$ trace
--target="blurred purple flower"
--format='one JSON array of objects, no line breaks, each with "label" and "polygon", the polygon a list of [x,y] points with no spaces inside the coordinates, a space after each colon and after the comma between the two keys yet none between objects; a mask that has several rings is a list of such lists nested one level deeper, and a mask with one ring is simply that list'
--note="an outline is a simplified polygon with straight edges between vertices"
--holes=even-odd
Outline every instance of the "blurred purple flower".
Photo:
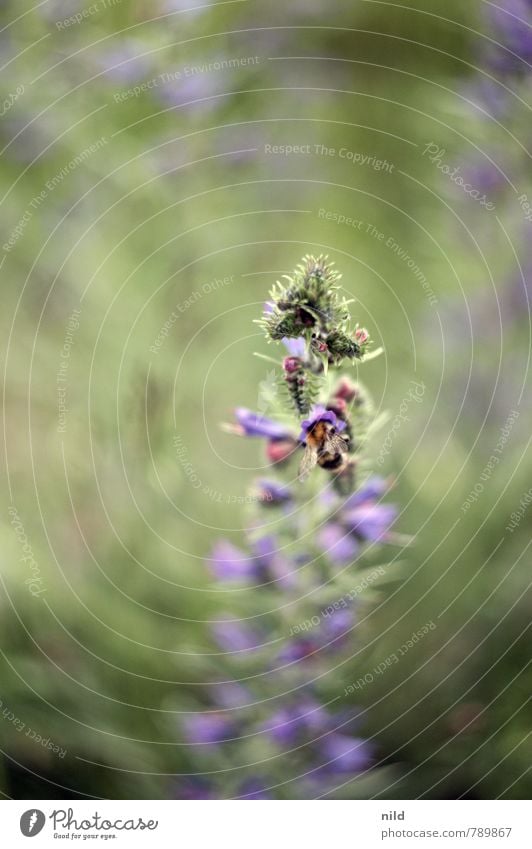
[{"label": "blurred purple flower", "polygon": [[264,783],[258,778],[250,778],[243,782],[240,786],[237,793],[237,798],[241,799],[244,798],[248,800],[256,800],[269,799],[273,798],[266,790]]},{"label": "blurred purple flower", "polygon": [[292,501],[293,496],[289,488],[285,485],[279,484],[278,482],[265,479],[260,479],[258,482],[259,491],[263,502],[267,504],[273,504],[275,505],[288,503]]},{"label": "blurred purple flower", "polygon": [[262,727],[276,743],[283,745],[293,745],[299,742],[305,742],[306,738],[314,733],[318,734],[329,727],[330,718],[325,709],[316,701],[308,697],[304,697],[298,703],[277,709]]},{"label": "blurred purple flower", "polygon": [[[388,484],[380,478],[374,477],[367,481],[365,485],[346,499],[340,507],[336,508],[331,520],[324,525],[318,533],[318,544],[333,562],[345,564],[357,556],[361,542],[389,542],[389,531],[397,516],[397,507],[389,504],[381,504],[377,501],[388,488]],[[323,499],[329,504],[331,498],[327,496]]]},{"label": "blurred purple flower", "polygon": [[253,412],[246,408],[238,408],[234,411],[239,424],[240,434],[251,437],[261,437],[279,440],[286,439],[290,439],[292,435],[286,427],[266,418],[259,414]]},{"label": "blurred purple flower", "polygon": [[323,765],[322,769],[328,773],[338,774],[343,773],[356,773],[364,771],[371,765],[373,758],[373,750],[371,745],[362,738],[355,738],[333,731],[318,743],[318,749],[322,755],[328,762]]},{"label": "blurred purple flower", "polygon": [[528,0],[498,0],[497,4],[489,4],[488,14],[495,31],[493,37],[504,46],[496,49],[490,57],[494,66],[499,70],[511,73],[515,71],[529,71],[522,62],[532,62],[532,7]]},{"label": "blurred purple flower", "polygon": [[340,608],[334,611],[330,616],[324,617],[321,631],[323,644],[334,643],[339,640],[343,640],[349,636],[349,633],[353,627],[355,620],[355,616],[353,607],[348,608]]},{"label": "blurred purple flower", "polygon": [[171,798],[182,800],[212,800],[217,798],[212,784],[206,780],[194,777],[181,778],[175,783]]},{"label": "blurred purple flower", "polygon": [[235,409],[235,414],[238,424],[226,424],[222,426],[225,431],[239,436],[254,437],[261,437],[267,439],[266,454],[268,461],[274,465],[283,464],[289,460],[299,445],[290,429],[246,408]]},{"label": "blurred purple flower", "polygon": [[291,356],[301,358],[305,357],[306,351],[306,340],[302,337],[297,338],[283,338],[282,341]]},{"label": "blurred purple flower", "polygon": [[389,504],[367,503],[343,513],[343,525],[359,539],[372,542],[385,541],[389,530],[397,516],[397,507]]},{"label": "blurred purple flower", "polygon": [[285,587],[293,586],[295,582],[294,569],[294,565],[291,559],[284,555],[279,549],[279,543],[277,539],[274,535],[267,535],[256,541],[253,545],[256,558],[262,569],[264,580],[278,581],[280,586]]},{"label": "blurred purple flower", "polygon": [[346,498],[343,504],[343,509],[350,509],[367,502],[372,502],[386,493],[389,488],[389,482],[385,479],[376,476],[372,476],[363,485],[351,495]]},{"label": "blurred purple flower", "polygon": [[186,738],[188,742],[196,744],[216,744],[235,736],[235,730],[233,721],[221,713],[213,712],[191,714],[184,719],[183,724]]},{"label": "blurred purple flower", "polygon": [[322,617],[315,625],[309,620],[313,627],[305,633],[297,633],[282,649],[278,656],[279,660],[285,662],[295,662],[315,656],[324,651],[328,653],[336,650],[347,641],[355,621],[353,609],[334,609],[331,615]]},{"label": "blurred purple flower", "polygon": [[294,567],[291,560],[279,551],[279,543],[274,535],[266,535],[252,543],[252,554],[248,555],[228,541],[222,540],[215,543],[211,557],[207,561],[216,578],[223,581],[235,581],[247,583],[259,583],[277,579],[281,584],[288,584]]},{"label": "blurred purple flower", "polygon": [[211,695],[214,703],[225,709],[231,709],[240,708],[253,702],[253,696],[246,688],[236,682],[218,682],[210,686]]},{"label": "blurred purple flower", "polygon": [[292,640],[282,648],[278,655],[279,661],[283,663],[292,663],[301,661],[313,656],[319,648],[313,640],[309,636],[304,636]]},{"label": "blurred purple flower", "polygon": [[466,181],[480,191],[494,193],[499,191],[505,187],[508,183],[504,168],[498,169],[496,165],[485,158],[464,163],[462,170],[462,175]]},{"label": "blurred purple flower", "polygon": [[218,644],[224,651],[238,653],[247,653],[255,649],[260,648],[262,642],[260,636],[252,629],[248,626],[236,621],[229,621],[216,623],[211,626],[212,633]]},{"label": "blurred purple flower", "polygon": [[321,548],[334,563],[343,564],[350,562],[357,556],[360,546],[357,540],[338,522],[328,522],[319,531],[317,535],[318,544]]},{"label": "blurred purple flower", "polygon": [[261,578],[261,568],[255,557],[248,555],[228,541],[223,539],[216,542],[212,551],[211,557],[207,559],[211,569],[218,580],[229,581],[255,582]]}]

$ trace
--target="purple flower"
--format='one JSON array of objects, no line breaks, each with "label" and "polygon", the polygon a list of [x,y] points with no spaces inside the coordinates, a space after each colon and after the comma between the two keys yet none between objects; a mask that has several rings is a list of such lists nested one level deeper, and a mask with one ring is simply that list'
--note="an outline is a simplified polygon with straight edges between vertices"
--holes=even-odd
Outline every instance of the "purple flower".
[{"label": "purple flower", "polygon": [[293,434],[288,428],[246,408],[236,408],[235,413],[238,423],[234,425],[228,424],[222,426],[226,431],[241,436],[267,438],[266,457],[271,464],[284,464],[299,446]]},{"label": "purple flower", "polygon": [[362,487],[361,487],[346,499],[343,504],[343,509],[349,509],[367,502],[372,502],[381,497],[389,488],[389,483],[385,479],[374,476],[366,481]]},{"label": "purple flower", "polygon": [[216,542],[213,548],[212,554],[208,561],[215,575],[219,580],[228,581],[257,582],[260,578],[260,566],[255,557],[247,555],[240,549],[235,546],[227,540],[221,540]]},{"label": "purple flower", "polygon": [[337,774],[342,773],[358,773],[363,771],[371,765],[373,757],[373,753],[371,745],[365,739],[352,737],[333,731],[317,744],[321,755],[329,761],[322,766],[323,770],[329,773]]},{"label": "purple flower", "polygon": [[[359,490],[344,500],[343,504],[335,509],[331,518],[320,530],[317,536],[319,546],[333,562],[342,565],[351,561],[358,555],[361,542],[385,542],[390,540],[389,531],[397,516],[397,509],[394,505],[378,503],[378,500],[388,488],[387,482],[380,478],[372,477]],[[330,495],[326,494],[323,500],[327,503],[331,503]]]},{"label": "purple flower", "polygon": [[240,427],[240,431],[241,435],[253,437],[262,437],[279,440],[284,439],[288,439],[292,436],[289,430],[284,426],[253,412],[246,408],[237,408],[235,414]]},{"label": "purple flower", "polygon": [[279,655],[279,660],[286,662],[295,662],[309,658],[323,651],[329,652],[337,650],[350,637],[350,631],[354,623],[354,613],[351,608],[333,610],[331,615],[325,616],[314,625],[313,620],[308,620],[310,627],[306,633],[299,634],[283,647]]},{"label": "purple flower", "polygon": [[257,583],[277,580],[281,583],[289,584],[294,568],[293,562],[279,551],[279,543],[274,535],[267,535],[253,542],[252,547],[252,554],[247,555],[241,550],[226,540],[221,540],[215,543],[211,556],[208,561],[213,572],[217,579],[224,581],[233,581],[247,583]]},{"label": "purple flower", "polygon": [[496,40],[501,42],[507,49],[498,52],[494,58],[494,64],[501,70],[511,72],[522,69],[526,71],[520,59],[526,62],[532,61],[532,43],[531,6],[528,0],[499,0],[497,5],[490,6],[489,14],[496,31],[494,36]]},{"label": "purple flower", "polygon": [[308,659],[314,655],[319,649],[315,642],[309,637],[301,637],[292,640],[282,648],[278,655],[278,659],[283,663],[293,663]]},{"label": "purple flower", "polygon": [[200,744],[215,744],[231,738],[235,735],[235,731],[233,722],[223,714],[216,712],[209,712],[205,713],[196,713],[186,717],[183,722],[186,739],[189,743]]},{"label": "purple flower", "polygon": [[358,541],[338,522],[329,522],[320,529],[317,535],[318,543],[320,547],[329,557],[334,563],[343,564],[350,562],[355,559],[359,551],[360,546]]},{"label": "purple flower", "polygon": [[261,499],[264,503],[276,505],[286,503],[291,501],[293,497],[289,488],[285,485],[279,484],[278,482],[265,479],[260,479],[258,483]]},{"label": "purple flower", "polygon": [[315,405],[310,412],[310,417],[301,422],[301,432],[299,436],[299,442],[305,442],[308,432],[315,426],[317,422],[322,421],[329,422],[339,432],[343,431],[345,427],[345,422],[341,421],[332,410],[328,410],[322,405]]},{"label": "purple flower", "polygon": [[345,513],[343,517],[343,524],[357,537],[365,541],[375,542],[387,540],[389,530],[397,516],[397,508],[393,505],[388,504],[368,503],[352,509]]},{"label": "purple flower", "polygon": [[294,566],[293,562],[279,551],[279,544],[277,538],[273,535],[268,535],[261,538],[254,543],[254,550],[257,561],[262,570],[263,576],[265,580],[278,581],[280,586],[289,587],[295,585]]},{"label": "purple flower", "polygon": [[487,159],[472,160],[464,165],[463,170],[464,177],[469,184],[482,191],[494,193],[500,191],[507,183],[507,179],[504,168],[499,168],[492,162]]},{"label": "purple flower", "polygon": [[325,709],[318,702],[305,696],[299,703],[280,708],[274,712],[263,728],[276,743],[283,745],[292,745],[304,740],[310,735],[320,733],[328,727],[330,719]]},{"label": "purple flower", "polygon": [[219,646],[225,651],[233,653],[246,653],[251,651],[260,647],[261,643],[260,637],[254,630],[239,622],[235,621],[217,622],[211,626],[212,632]]},{"label": "purple flower", "polygon": [[272,797],[266,790],[264,783],[258,778],[250,778],[243,782],[238,789],[237,798],[240,799],[254,800],[271,799]]},{"label": "purple flower", "polygon": [[303,337],[295,338],[286,338],[286,337],[281,340],[286,347],[289,353],[293,357],[304,358],[306,354],[306,342]]},{"label": "purple flower", "polygon": [[355,621],[355,616],[352,608],[341,608],[333,611],[330,616],[324,617],[323,625],[320,632],[322,641],[324,645],[331,643],[338,643],[339,640],[343,641],[348,638]]},{"label": "purple flower", "polygon": [[171,798],[182,800],[212,800],[217,798],[212,785],[208,781],[194,777],[179,779],[173,792]]},{"label": "purple flower", "polygon": [[253,702],[253,696],[246,688],[236,682],[232,681],[230,682],[219,682],[211,685],[210,692],[214,703],[225,709],[230,709],[241,708],[250,704]]}]

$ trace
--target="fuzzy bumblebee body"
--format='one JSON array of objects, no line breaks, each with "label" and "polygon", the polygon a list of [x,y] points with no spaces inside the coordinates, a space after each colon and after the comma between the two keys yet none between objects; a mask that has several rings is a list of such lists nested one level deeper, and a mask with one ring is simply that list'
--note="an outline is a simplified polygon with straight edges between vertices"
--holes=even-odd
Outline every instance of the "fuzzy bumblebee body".
[{"label": "fuzzy bumblebee body", "polygon": [[330,422],[319,420],[307,431],[304,454],[299,469],[299,479],[304,480],[316,465],[327,470],[340,472],[348,465],[348,439],[339,435],[335,427]]}]

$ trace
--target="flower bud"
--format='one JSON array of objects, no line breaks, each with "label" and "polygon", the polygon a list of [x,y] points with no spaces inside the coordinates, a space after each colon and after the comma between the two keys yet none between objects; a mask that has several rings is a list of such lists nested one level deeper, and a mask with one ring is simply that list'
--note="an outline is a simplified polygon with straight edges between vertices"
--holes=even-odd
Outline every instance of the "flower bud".
[{"label": "flower bud", "polygon": [[298,444],[296,440],[289,438],[284,439],[271,440],[267,443],[266,450],[266,455],[269,462],[273,464],[280,464],[289,460]]},{"label": "flower bud", "polygon": [[358,396],[359,392],[357,385],[350,380],[347,376],[343,376],[340,380],[335,389],[334,394],[335,401],[337,399],[341,399],[348,403],[354,400]]},{"label": "flower bud", "polygon": [[357,328],[354,335],[355,341],[360,345],[364,345],[369,339],[369,335],[368,331],[364,328]]},{"label": "flower bud", "polygon": [[292,374],[300,370],[302,366],[302,362],[299,357],[291,356],[287,356],[283,361],[283,367],[284,371],[288,374]]},{"label": "flower bud", "polygon": [[348,409],[347,401],[343,398],[336,396],[327,404],[327,409],[332,410],[340,419],[345,419]]}]

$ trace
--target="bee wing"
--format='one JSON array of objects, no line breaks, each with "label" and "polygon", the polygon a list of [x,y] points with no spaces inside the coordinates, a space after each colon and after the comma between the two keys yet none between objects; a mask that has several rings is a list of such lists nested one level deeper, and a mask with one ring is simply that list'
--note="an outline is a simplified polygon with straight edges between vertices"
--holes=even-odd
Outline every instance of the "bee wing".
[{"label": "bee wing", "polygon": [[318,460],[318,453],[316,449],[307,445],[304,450],[304,453],[299,468],[299,478],[302,482],[305,480],[316,465]]},{"label": "bee wing", "polygon": [[348,451],[348,444],[344,438],[338,434],[335,433],[328,436],[324,443],[323,452],[332,454],[345,453]]}]

